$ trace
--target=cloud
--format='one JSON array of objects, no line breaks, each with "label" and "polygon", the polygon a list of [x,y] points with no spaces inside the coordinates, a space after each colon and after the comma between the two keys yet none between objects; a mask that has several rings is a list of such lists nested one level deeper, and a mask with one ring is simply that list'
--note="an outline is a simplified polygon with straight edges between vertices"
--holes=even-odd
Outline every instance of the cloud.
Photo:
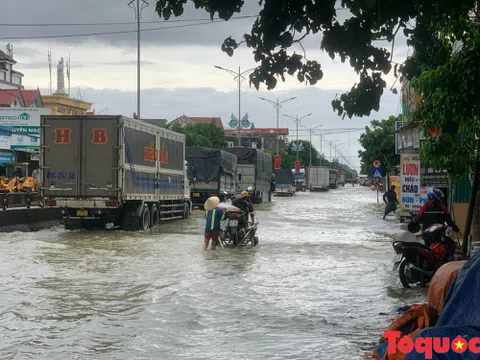
[{"label": "cloud", "polygon": [[[280,126],[290,128],[290,139],[296,139],[295,122],[282,114],[301,117],[312,112],[312,116],[304,118],[299,127],[299,139],[310,139],[305,127],[323,125],[319,129],[326,133],[340,129],[355,129],[350,133],[336,133],[325,135],[322,147],[323,153],[329,158],[330,150],[327,141],[338,140],[346,147],[345,153],[353,164],[359,165],[358,152],[361,148],[358,139],[364,128],[373,119],[381,119],[397,114],[398,96],[388,92],[385,96],[379,113],[373,113],[371,117],[356,118],[343,120],[334,113],[330,104],[335,95],[335,91],[310,87],[294,91],[280,91],[276,93],[265,91],[246,91],[241,93],[241,116],[248,112],[251,121],[258,127],[276,127],[277,121],[275,109],[268,103],[259,99],[261,97],[275,101],[278,96],[280,101],[292,97],[298,98],[285,104],[280,112]],[[170,121],[184,114],[191,116],[220,116],[226,129],[232,112],[238,118],[238,92],[234,91],[226,92],[220,92],[213,88],[205,87],[192,89],[170,89],[154,88],[141,91],[141,110],[142,118],[165,118]],[[136,109],[136,92],[113,89],[103,89],[83,88],[82,92],[85,100],[92,102],[97,113],[102,110],[102,114],[121,115],[132,117]],[[311,138],[315,147],[320,150],[320,131]],[[79,89],[72,89],[72,97],[77,94]],[[42,94],[46,94],[48,90],[42,89]]]}]

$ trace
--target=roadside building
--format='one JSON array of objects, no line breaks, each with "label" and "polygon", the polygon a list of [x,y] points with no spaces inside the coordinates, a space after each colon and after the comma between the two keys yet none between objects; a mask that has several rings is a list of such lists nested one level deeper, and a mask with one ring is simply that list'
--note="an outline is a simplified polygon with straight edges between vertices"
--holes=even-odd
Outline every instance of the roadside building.
[{"label": "roadside building", "polygon": [[187,125],[188,124],[209,123],[214,123],[216,127],[217,127],[223,131],[224,129],[222,121],[220,117],[196,117],[186,116],[184,113],[183,115],[173,120],[167,125],[168,127],[169,128],[175,124],[179,124],[183,127]]},{"label": "roadside building", "polygon": [[[255,128],[253,129],[244,129],[240,130],[241,141],[241,145],[245,147],[254,148],[276,152],[277,146],[277,128]],[[288,141],[287,137],[289,134],[288,128],[278,128],[279,144],[279,151],[281,154],[285,152],[288,146]],[[224,131],[228,143],[231,148],[237,145],[238,129],[229,129]]]}]

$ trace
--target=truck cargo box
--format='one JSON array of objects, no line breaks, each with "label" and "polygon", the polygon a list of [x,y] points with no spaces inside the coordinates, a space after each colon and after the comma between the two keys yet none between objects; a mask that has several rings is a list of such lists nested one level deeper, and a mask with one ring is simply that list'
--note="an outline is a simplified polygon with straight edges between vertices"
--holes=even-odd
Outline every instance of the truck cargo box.
[{"label": "truck cargo box", "polygon": [[199,147],[188,147],[186,150],[186,159],[188,171],[188,179],[190,184],[192,199],[195,205],[202,205],[211,196],[218,196],[219,193],[225,192],[229,195],[233,195],[236,190],[237,164],[237,157],[233,154],[220,149],[215,149]]},{"label": "truck cargo box", "polygon": [[325,191],[329,190],[330,177],[330,173],[328,167],[318,166],[313,166],[309,168],[308,177],[308,186],[311,191]]},{"label": "truck cargo box", "polygon": [[[103,213],[112,213],[114,209],[123,209],[127,206],[150,206],[153,211],[169,202],[170,209],[159,214],[171,217],[183,210],[184,201],[188,201],[188,182],[185,178],[185,136],[141,121],[121,116],[94,116],[41,116],[41,193],[47,207],[53,204],[70,209],[85,209],[77,212],[82,219],[98,217],[90,209],[102,213],[101,209],[109,209]],[[171,209],[178,204],[183,209]]]}]

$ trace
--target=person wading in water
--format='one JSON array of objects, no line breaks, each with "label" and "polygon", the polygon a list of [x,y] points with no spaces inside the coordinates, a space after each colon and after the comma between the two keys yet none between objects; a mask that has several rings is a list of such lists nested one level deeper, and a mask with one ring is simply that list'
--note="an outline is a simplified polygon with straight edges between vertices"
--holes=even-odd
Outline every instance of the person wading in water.
[{"label": "person wading in water", "polygon": [[393,184],[390,189],[383,196],[383,200],[386,204],[383,219],[384,221],[386,217],[390,212],[395,212],[399,203],[397,199],[397,195],[395,191],[395,187]]}]

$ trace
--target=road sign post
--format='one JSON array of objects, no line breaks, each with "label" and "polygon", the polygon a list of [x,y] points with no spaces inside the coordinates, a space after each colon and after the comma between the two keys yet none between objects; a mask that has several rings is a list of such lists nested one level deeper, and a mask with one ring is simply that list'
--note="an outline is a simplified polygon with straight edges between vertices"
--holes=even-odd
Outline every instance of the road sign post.
[{"label": "road sign post", "polygon": [[372,164],[373,168],[381,168],[382,164],[382,162],[381,161],[377,159],[378,160],[374,160]]},{"label": "road sign post", "polygon": [[373,168],[372,171],[372,178],[377,179],[379,179],[383,177],[383,168]]},{"label": "road sign post", "polygon": [[281,167],[281,160],[280,156],[276,155],[278,156],[275,156],[275,169],[280,169]]}]

